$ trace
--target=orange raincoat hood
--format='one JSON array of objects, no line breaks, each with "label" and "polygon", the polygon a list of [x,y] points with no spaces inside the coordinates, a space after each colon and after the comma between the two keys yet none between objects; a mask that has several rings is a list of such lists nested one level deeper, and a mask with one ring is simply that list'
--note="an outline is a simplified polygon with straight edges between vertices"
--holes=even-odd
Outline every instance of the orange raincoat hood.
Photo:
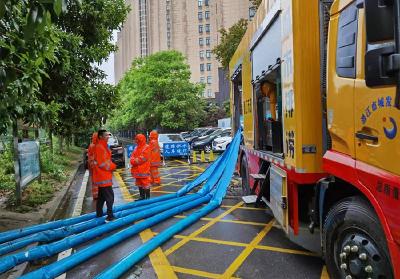
[{"label": "orange raincoat hood", "polygon": [[158,142],[158,132],[156,130],[152,130],[154,131],[151,131],[149,136],[150,140],[157,140]]},{"label": "orange raincoat hood", "polygon": [[140,147],[141,147],[145,145],[146,143],[146,137],[142,134],[138,134],[135,136],[135,140],[139,148]]}]

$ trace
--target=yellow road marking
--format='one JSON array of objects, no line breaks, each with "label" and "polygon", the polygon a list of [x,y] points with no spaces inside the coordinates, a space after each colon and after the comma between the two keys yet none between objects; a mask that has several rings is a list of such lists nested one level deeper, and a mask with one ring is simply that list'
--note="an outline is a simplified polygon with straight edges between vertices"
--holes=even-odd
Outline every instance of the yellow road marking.
[{"label": "yellow road marking", "polygon": [[321,273],[321,277],[319,278],[324,279],[330,279],[330,278],[325,265],[324,265]]},{"label": "yellow road marking", "polygon": [[289,249],[276,247],[270,246],[258,245],[254,247],[257,249],[278,252],[290,254],[303,255],[317,257],[319,256],[311,252],[298,250]]},{"label": "yellow road marking", "polygon": [[206,169],[204,168],[202,168],[198,166],[192,165],[188,165],[188,163],[186,162],[184,162],[180,160],[174,160],[177,162],[182,163],[180,164],[186,165],[191,168],[195,168],[200,170],[203,171]]},{"label": "yellow road marking", "polygon": [[[161,249],[162,248],[156,248],[153,252],[149,254],[149,257],[155,272],[159,278],[178,278],[175,273],[170,264],[167,258]],[[133,200],[132,196],[129,191],[121,177],[119,173],[114,174],[119,183],[123,197],[127,201],[131,201]],[[148,229],[140,233],[140,236],[143,241],[144,242],[152,238],[154,235],[151,230],[152,229]]]},{"label": "yellow road marking", "polygon": [[119,184],[119,186],[121,190],[124,200],[128,201],[129,202],[133,201],[132,194],[131,195],[125,183],[122,179],[119,172],[114,172],[114,175]]},{"label": "yellow road marking", "polygon": [[[226,220],[222,219],[217,222],[228,223],[242,224],[247,225],[264,226],[265,226],[265,223],[252,222],[248,221],[230,220]],[[200,219],[204,221],[211,221],[214,219],[212,218],[208,218],[204,217]],[[176,215],[173,217],[178,218],[182,219],[188,216],[180,215]]]},{"label": "yellow road marking", "polygon": [[[176,272],[202,277],[209,278],[219,278],[221,274],[217,274],[203,271],[190,269],[186,268],[179,267],[175,266],[172,266],[173,270]],[[230,277],[233,279],[239,279],[235,277],[234,277]]]},{"label": "yellow road marking", "polygon": [[[253,210],[260,211],[264,211],[268,208],[263,208],[247,207],[243,206],[238,208],[238,209]],[[229,208],[233,206],[227,205],[221,205],[221,207],[225,208]]]},{"label": "yellow road marking", "polygon": [[177,250],[191,240],[191,238],[197,237],[200,234],[209,228],[216,223],[221,219],[233,211],[237,208],[243,205],[243,202],[240,202],[234,206],[215,218],[211,221],[189,235],[187,239],[183,239],[167,250],[166,249],[165,253],[167,256]]},{"label": "yellow road marking", "polygon": [[[315,257],[319,257],[318,255],[311,252],[298,250],[289,249],[270,246],[258,245],[257,245],[253,247],[255,249],[264,250],[282,253],[291,254],[310,256]],[[230,241],[220,240],[208,238],[199,237],[195,237],[190,239],[192,241],[202,242],[207,243],[213,243],[217,244],[233,246],[240,247],[247,247],[251,245],[252,244]],[[188,238],[188,236],[182,235],[174,235],[174,238],[179,239],[184,239]],[[155,233],[153,234],[157,234],[159,233]]]},{"label": "yellow road marking", "polygon": [[[156,248],[149,256],[150,260],[153,266],[158,278],[178,278],[173,268],[170,264],[167,258],[163,252],[161,248]],[[144,243],[151,239],[154,235],[151,229],[147,229],[139,234],[143,242]]]},{"label": "yellow road marking", "polygon": [[233,262],[224,273],[220,278],[230,278],[242,264],[245,260],[256,247],[258,244],[265,236],[270,230],[271,229],[274,222],[274,219],[267,224],[261,232],[257,234],[257,235],[250,243]]}]

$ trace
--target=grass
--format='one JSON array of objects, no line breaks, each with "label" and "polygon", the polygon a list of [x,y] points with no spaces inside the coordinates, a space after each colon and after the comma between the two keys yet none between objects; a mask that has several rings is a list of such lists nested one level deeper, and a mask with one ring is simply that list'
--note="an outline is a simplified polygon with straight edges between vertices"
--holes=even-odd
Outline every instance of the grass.
[{"label": "grass", "polygon": [[[37,180],[28,185],[22,192],[22,206],[16,206],[14,171],[13,158],[11,150],[7,149],[2,153],[0,155],[0,164],[3,168],[0,168],[0,196],[7,200],[6,204],[8,209],[20,212],[24,212],[34,210],[41,205],[51,200],[55,193],[57,191],[62,188],[76,166],[78,161],[82,156],[82,149],[78,147],[72,146],[69,149],[65,148],[64,154],[60,154],[56,147],[53,154],[51,154],[49,147],[45,145],[41,145],[41,149],[40,153],[41,157],[41,161],[42,183],[39,183]],[[54,144],[55,147],[59,145]]]}]

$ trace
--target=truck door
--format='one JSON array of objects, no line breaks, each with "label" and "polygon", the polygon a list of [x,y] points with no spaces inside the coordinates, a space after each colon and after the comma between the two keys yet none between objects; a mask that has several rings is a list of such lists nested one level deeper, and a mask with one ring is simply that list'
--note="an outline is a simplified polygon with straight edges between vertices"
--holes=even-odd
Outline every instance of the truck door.
[{"label": "truck door", "polygon": [[[357,76],[355,84],[355,135],[356,157],[358,164],[357,169],[364,169],[366,164],[394,174],[400,175],[400,165],[398,159],[400,156],[400,111],[394,105],[395,101],[396,89],[394,84],[379,84],[367,86],[365,78],[365,68],[371,68],[371,65],[364,65],[372,62],[366,55],[367,50],[380,48],[379,44],[371,45],[367,43],[365,39],[364,16],[364,9],[360,9],[358,42],[357,43]],[[384,43],[389,48],[394,47],[394,43],[388,41]],[[365,175],[359,174],[360,180],[365,182]],[[377,185],[368,185],[372,187]]]}]

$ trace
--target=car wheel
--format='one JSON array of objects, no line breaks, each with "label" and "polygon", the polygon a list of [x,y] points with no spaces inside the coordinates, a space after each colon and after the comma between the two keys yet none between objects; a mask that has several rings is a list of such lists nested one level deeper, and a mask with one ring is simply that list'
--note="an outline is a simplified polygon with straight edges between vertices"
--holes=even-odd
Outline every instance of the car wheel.
[{"label": "car wheel", "polygon": [[211,145],[207,145],[204,147],[204,151],[207,153],[210,153],[211,151]]},{"label": "car wheel", "polygon": [[249,184],[249,176],[247,164],[247,160],[245,156],[243,156],[241,161],[240,172],[242,180],[242,196],[245,196],[250,195],[251,192]]},{"label": "car wheel", "polygon": [[393,278],[393,274],[387,247],[385,235],[381,227],[379,220],[371,206],[364,199],[355,196],[344,199],[335,204],[327,215],[325,219],[323,230],[323,246],[326,264],[328,272],[332,278]]}]

